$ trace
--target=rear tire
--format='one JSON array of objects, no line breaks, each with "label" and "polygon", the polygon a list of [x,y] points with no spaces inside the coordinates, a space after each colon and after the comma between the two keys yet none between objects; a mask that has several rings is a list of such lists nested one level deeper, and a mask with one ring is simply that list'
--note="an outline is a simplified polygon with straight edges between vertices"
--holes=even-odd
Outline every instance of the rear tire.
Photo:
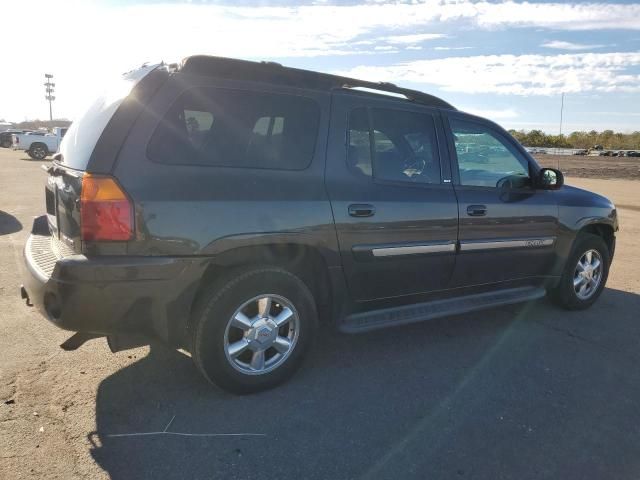
[{"label": "rear tire", "polygon": [[30,147],[29,152],[27,152],[32,159],[43,160],[49,153],[46,145],[40,144],[35,144]]},{"label": "rear tire", "polygon": [[568,310],[580,310],[588,308],[597,300],[605,286],[608,276],[610,264],[610,253],[606,244],[602,238],[596,235],[584,233],[577,237],[571,254],[568,259],[559,284],[550,292],[552,300],[560,306]]},{"label": "rear tire", "polygon": [[314,299],[306,285],[292,273],[277,267],[265,267],[235,272],[213,284],[200,296],[193,314],[191,353],[195,364],[207,380],[232,393],[247,394],[272,388],[289,379],[302,363],[315,335],[317,316]]},{"label": "rear tire", "polygon": [[12,144],[11,141],[5,140],[1,143],[0,147],[1,146],[3,148],[10,148]]}]

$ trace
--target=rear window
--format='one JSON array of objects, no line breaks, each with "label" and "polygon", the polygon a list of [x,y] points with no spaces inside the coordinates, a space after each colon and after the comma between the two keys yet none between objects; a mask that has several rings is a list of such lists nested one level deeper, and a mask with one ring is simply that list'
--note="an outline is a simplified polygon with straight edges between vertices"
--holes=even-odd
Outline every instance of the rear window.
[{"label": "rear window", "polygon": [[306,97],[216,88],[193,88],[182,95],[174,104],[157,127],[148,146],[147,154],[151,160],[162,163],[174,164],[296,170],[305,169],[312,161],[318,131],[320,111],[316,102]]},{"label": "rear window", "polygon": [[116,79],[74,120],[67,131],[63,133],[64,137],[59,149],[62,154],[62,163],[74,169],[86,170],[91,155],[103,131],[114,114],[135,85],[145,76],[157,67],[153,65],[143,67],[128,73]]}]

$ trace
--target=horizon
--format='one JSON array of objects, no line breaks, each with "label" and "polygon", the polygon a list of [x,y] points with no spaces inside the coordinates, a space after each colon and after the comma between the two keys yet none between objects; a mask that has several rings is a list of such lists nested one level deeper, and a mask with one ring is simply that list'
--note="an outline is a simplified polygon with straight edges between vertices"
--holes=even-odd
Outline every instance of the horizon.
[{"label": "horizon", "polygon": [[13,123],[50,116],[44,90],[45,72],[55,75],[54,118],[72,120],[109,79],[148,62],[177,62],[190,54],[208,54],[247,59],[275,61],[288,66],[345,75],[375,81],[387,81],[437,95],[461,110],[487,117],[508,129],[540,130],[555,135],[559,134],[561,97],[564,92],[563,133],[567,135],[574,131],[611,130],[625,134],[640,130],[640,4],[626,1],[590,3],[534,2],[439,1],[393,2],[387,0],[353,1],[196,2],[103,0],[97,2],[26,0],[20,6],[39,13],[29,21],[29,30],[43,33],[26,37],[24,24],[5,22],[5,38],[21,38],[20,48],[11,49],[11,74],[0,77],[0,118]]}]

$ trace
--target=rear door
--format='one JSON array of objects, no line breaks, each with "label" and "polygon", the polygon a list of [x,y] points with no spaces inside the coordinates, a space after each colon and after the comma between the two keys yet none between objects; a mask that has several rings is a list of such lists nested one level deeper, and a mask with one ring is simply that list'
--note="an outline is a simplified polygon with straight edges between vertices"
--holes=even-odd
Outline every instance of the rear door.
[{"label": "rear door", "polygon": [[333,211],[344,271],[352,298],[362,301],[419,294],[446,288],[454,267],[458,217],[456,198],[450,180],[450,171],[447,164],[440,161],[444,135],[435,110],[407,103],[374,98],[368,95],[335,93],[332,102],[332,120],[326,169],[326,183]]},{"label": "rear door", "polygon": [[558,234],[558,209],[554,191],[534,189],[531,179],[536,173],[538,168],[527,156],[510,136],[494,125],[481,119],[459,113],[447,113],[445,120],[451,150],[454,186],[459,204],[459,254],[452,283],[453,287],[468,286],[505,281],[528,279],[534,280],[544,276],[551,270],[555,257],[555,244]]}]

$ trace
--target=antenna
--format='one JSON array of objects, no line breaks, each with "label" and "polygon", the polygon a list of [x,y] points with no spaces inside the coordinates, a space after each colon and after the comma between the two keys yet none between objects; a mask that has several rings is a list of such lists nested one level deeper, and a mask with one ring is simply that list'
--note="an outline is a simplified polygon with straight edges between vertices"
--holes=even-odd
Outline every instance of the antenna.
[{"label": "antenna", "polygon": [[561,103],[560,116],[559,135],[562,136],[562,129],[563,117],[564,97],[564,91],[561,96]]}]

